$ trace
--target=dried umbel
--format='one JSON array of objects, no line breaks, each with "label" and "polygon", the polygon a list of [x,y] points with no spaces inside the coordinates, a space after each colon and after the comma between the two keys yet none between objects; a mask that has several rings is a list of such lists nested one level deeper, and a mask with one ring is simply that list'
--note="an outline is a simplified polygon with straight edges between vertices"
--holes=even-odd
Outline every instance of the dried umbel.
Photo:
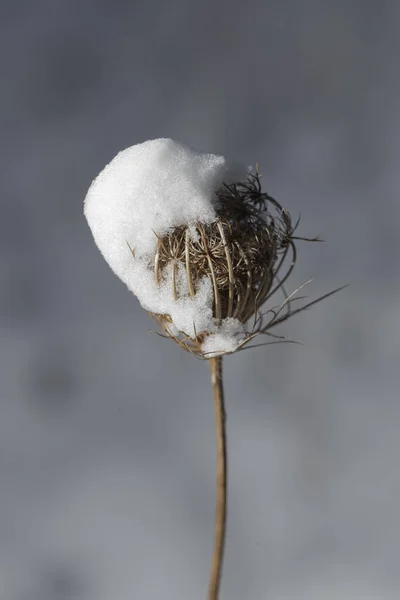
[{"label": "dried umbel", "polygon": [[[175,300],[182,297],[182,287],[178,282],[178,272],[185,273],[186,283],[183,293],[195,296],[199,283],[205,276],[211,278],[213,290],[213,314],[217,324],[226,319],[234,319],[245,325],[251,320],[251,328],[247,328],[235,350],[241,349],[259,334],[266,334],[271,327],[292,315],[291,306],[292,297],[286,294],[284,285],[296,262],[295,240],[300,238],[294,236],[298,221],[294,226],[289,213],[273,198],[261,190],[260,175],[249,174],[245,182],[226,185],[216,191],[216,220],[208,224],[196,223],[175,228],[162,237],[158,236],[157,248],[153,265],[155,281],[161,283],[168,264],[172,270],[172,286]],[[201,358],[210,358],[204,350],[203,343],[207,333],[202,333],[192,338],[175,329],[170,316],[151,313],[161,326],[165,336],[170,337],[184,349]],[[266,325],[261,308],[279,288],[285,296],[283,302],[276,310],[269,309],[270,318]]]}]

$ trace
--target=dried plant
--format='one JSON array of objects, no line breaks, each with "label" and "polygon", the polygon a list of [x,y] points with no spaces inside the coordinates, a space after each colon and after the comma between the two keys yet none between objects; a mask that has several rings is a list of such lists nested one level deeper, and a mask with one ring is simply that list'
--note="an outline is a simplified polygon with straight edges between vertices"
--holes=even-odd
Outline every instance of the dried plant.
[{"label": "dried plant", "polygon": [[[218,600],[224,550],[227,494],[226,439],[222,371],[222,355],[265,344],[251,344],[260,335],[274,338],[266,344],[293,341],[271,332],[273,328],[338,291],[334,290],[314,300],[295,306],[302,298],[297,294],[307,283],[289,294],[286,290],[286,283],[295,266],[297,258],[296,241],[308,239],[295,236],[299,221],[293,224],[290,214],[270,195],[262,191],[258,169],[244,181],[220,185],[228,164],[224,157],[198,153],[173,140],[162,138],[135,145],[122,151],[112,160],[92,183],[85,199],[85,214],[97,245],[110,266],[160,325],[162,337],[173,339],[179,346],[199,359],[209,361],[214,400],[217,446],[217,494],[214,547],[208,595],[208,600]],[[277,291],[283,296],[278,306],[268,306]]]}]

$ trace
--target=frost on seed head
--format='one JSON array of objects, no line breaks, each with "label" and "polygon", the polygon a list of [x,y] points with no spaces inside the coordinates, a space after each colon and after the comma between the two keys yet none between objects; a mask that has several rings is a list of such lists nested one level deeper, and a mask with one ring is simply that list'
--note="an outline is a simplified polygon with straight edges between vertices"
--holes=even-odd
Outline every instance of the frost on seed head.
[{"label": "frost on seed head", "polygon": [[[283,278],[276,279],[290,249],[295,262],[294,229],[289,215],[269,194],[262,193],[258,173],[252,176],[247,168],[228,163],[223,156],[199,153],[171,139],[157,139],[138,144],[121,152],[109,163],[92,183],[86,197],[84,211],[96,243],[111,268],[137,297],[143,307],[158,321],[166,336],[171,337],[183,348],[204,359],[237,350],[260,333],[265,333],[260,308],[289,275],[291,267]],[[286,302],[271,319],[278,322],[288,317],[279,316]],[[245,324],[254,316],[253,328],[249,333]]]}]

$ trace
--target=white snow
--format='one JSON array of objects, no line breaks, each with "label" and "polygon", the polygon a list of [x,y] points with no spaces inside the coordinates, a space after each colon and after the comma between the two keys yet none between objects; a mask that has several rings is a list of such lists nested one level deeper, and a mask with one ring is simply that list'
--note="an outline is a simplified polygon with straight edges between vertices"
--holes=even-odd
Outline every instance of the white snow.
[{"label": "white snow", "polygon": [[244,339],[245,331],[243,324],[235,318],[228,318],[223,320],[220,326],[215,328],[215,333],[212,333],[206,337],[201,347],[206,358],[212,358],[221,354],[235,351],[240,343]]},{"label": "white snow", "polygon": [[164,138],[144,142],[123,150],[109,163],[92,183],[86,197],[84,212],[98,247],[113,271],[137,297],[146,310],[159,314],[170,314],[174,327],[192,337],[201,332],[213,332],[213,337],[208,340],[209,350],[222,350],[225,342],[228,348],[233,348],[232,324],[223,323],[218,329],[212,315],[212,290],[211,279],[204,277],[194,297],[187,296],[186,281],[183,265],[178,265],[178,284],[182,298],[173,299],[172,266],[163,273],[164,279],[159,285],[155,282],[153,265],[157,244],[157,235],[162,236],[171,228],[182,225],[188,225],[191,237],[196,235],[194,226],[195,222],[210,223],[216,218],[214,192],[224,182],[228,183],[244,179],[249,169],[227,162],[223,156],[199,153],[178,142]]}]

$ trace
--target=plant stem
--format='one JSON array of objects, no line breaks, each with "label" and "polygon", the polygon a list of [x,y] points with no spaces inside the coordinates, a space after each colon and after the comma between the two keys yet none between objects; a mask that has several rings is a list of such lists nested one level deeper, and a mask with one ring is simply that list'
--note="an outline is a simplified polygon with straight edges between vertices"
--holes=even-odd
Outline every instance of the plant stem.
[{"label": "plant stem", "polygon": [[225,536],[227,493],[227,468],[226,445],[225,418],[222,376],[222,356],[209,359],[213,392],[215,414],[216,434],[217,460],[217,476],[216,480],[217,486],[214,548],[211,569],[208,596],[208,600],[217,600],[219,595],[219,589],[222,570]]}]

